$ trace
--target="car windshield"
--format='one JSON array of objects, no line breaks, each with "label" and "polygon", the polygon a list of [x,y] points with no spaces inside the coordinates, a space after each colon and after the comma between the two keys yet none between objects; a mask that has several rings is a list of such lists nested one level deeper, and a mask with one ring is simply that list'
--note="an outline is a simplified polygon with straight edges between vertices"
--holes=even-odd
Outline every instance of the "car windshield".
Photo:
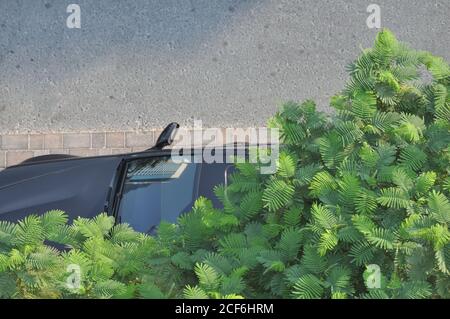
[{"label": "car windshield", "polygon": [[128,166],[118,213],[119,213],[120,222],[130,224],[131,227],[137,231],[147,233],[152,233],[156,227],[162,221],[175,222],[179,215],[190,210],[198,192],[198,174],[200,169],[200,165],[192,163],[175,163],[169,158],[159,158],[155,159],[143,159],[130,162]]}]

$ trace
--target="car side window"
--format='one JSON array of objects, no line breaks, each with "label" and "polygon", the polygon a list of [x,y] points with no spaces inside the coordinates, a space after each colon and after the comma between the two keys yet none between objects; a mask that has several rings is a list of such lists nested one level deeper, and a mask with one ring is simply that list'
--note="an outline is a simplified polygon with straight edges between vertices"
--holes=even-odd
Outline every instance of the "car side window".
[{"label": "car side window", "polygon": [[128,223],[134,230],[146,233],[151,233],[161,221],[175,222],[180,215],[190,210],[194,201],[197,197],[197,182],[200,165],[193,163],[175,163],[169,158],[150,158],[136,160],[129,163],[127,170],[123,188],[122,198],[119,205],[119,215],[121,223]]}]

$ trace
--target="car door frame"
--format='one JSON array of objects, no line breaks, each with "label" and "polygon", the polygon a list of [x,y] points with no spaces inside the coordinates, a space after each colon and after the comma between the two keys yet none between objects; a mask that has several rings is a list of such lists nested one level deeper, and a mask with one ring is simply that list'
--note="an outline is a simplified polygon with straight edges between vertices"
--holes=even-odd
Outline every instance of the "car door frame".
[{"label": "car door frame", "polygon": [[[115,218],[116,223],[120,222],[119,210],[121,198],[122,198],[125,181],[127,174],[127,169],[130,162],[136,160],[150,158],[171,156],[173,151],[172,149],[149,149],[144,151],[135,153],[124,154],[120,163],[117,169],[117,172],[111,186],[108,198],[105,204],[105,210],[107,214]],[[249,152],[249,144],[243,145],[224,145],[220,148],[225,149],[232,146],[233,154],[239,154],[243,151],[247,159]],[[187,149],[182,149],[183,153],[178,155],[188,156],[192,157],[199,152],[202,154],[209,148],[194,149],[196,148],[185,148]],[[200,182],[200,178],[196,178],[197,186],[197,192]]]}]

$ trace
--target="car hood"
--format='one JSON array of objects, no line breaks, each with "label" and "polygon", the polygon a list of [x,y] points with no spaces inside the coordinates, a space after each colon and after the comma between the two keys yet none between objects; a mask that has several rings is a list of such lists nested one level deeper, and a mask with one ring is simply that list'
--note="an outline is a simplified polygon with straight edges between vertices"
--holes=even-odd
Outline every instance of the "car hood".
[{"label": "car hood", "polygon": [[18,220],[29,214],[41,214],[53,209],[65,210],[71,220],[77,216],[92,217],[102,212],[119,165],[122,157],[97,157],[95,158],[84,158],[36,163],[12,167],[0,172],[0,220]]}]

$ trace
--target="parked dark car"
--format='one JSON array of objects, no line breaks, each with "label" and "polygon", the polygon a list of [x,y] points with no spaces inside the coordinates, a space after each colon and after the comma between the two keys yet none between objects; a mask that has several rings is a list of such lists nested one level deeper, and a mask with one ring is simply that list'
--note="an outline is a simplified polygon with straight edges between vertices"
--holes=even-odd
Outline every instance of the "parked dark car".
[{"label": "parked dark car", "polygon": [[104,211],[115,217],[117,222],[127,222],[137,231],[149,233],[163,220],[175,223],[178,216],[190,210],[195,200],[200,196],[211,198],[216,206],[220,206],[213,193],[214,186],[225,182],[228,174],[233,170],[233,165],[224,163],[195,163],[190,160],[196,149],[185,151],[182,156],[186,158],[185,162],[172,161],[171,150],[162,149],[171,143],[175,129],[174,123],[161,134],[155,147],[142,152],[118,155],[90,157],[76,157],[64,155],[50,155],[33,158],[15,166],[10,167],[0,172],[0,220],[17,221],[30,214],[42,214],[53,209],[65,210],[71,220],[79,216],[91,218]]}]

